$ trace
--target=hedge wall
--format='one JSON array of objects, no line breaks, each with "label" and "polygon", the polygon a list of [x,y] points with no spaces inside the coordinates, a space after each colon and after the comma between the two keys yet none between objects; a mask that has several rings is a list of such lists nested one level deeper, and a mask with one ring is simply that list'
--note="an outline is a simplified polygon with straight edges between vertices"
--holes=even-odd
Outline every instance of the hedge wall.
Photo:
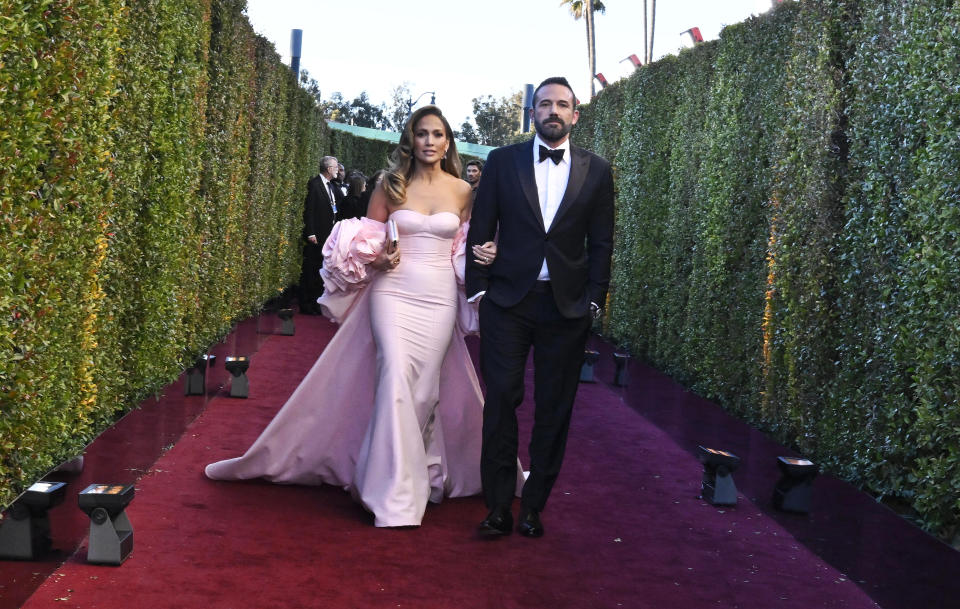
[{"label": "hedge wall", "polygon": [[833,409],[849,411],[849,416],[830,422],[840,445],[838,461],[877,492],[898,497],[911,504],[934,530],[956,533],[960,522],[960,240],[960,17],[960,4],[947,0],[876,1],[862,7],[862,26],[849,60],[850,179],[844,203],[844,226],[838,249],[843,297],[839,302],[840,334],[838,346],[840,366],[830,400]]},{"label": "hedge wall", "polygon": [[948,0],[833,0],[785,3],[769,13],[725,29],[719,39],[642,68],[629,79],[604,90],[583,112],[576,139],[616,162],[618,209],[613,284],[604,332],[639,355],[837,473],[900,505],[930,530],[950,539],[960,531],[960,248],[956,239],[960,228],[960,120],[960,7]]},{"label": "hedge wall", "polygon": [[161,389],[237,322],[299,278],[301,215],[307,180],[318,171],[320,157],[344,149],[349,157],[377,146],[340,136],[333,141],[312,96],[300,88],[269,42],[253,33],[240,0],[0,0],[0,330],[0,506],[8,504],[22,489],[58,463],[81,452],[87,442],[144,397]]},{"label": "hedge wall", "polygon": [[26,479],[52,465],[59,446],[77,445],[76,437],[88,436],[113,413],[103,413],[104,401],[110,395],[99,387],[99,333],[109,322],[100,315],[107,297],[100,270],[106,268],[112,229],[113,106],[118,93],[116,82],[120,33],[116,25],[122,18],[119,2],[25,2],[1,0],[0,9],[0,111],[4,120],[0,133],[0,306],[2,313],[0,329],[0,408],[0,490],[5,501],[11,499]]}]

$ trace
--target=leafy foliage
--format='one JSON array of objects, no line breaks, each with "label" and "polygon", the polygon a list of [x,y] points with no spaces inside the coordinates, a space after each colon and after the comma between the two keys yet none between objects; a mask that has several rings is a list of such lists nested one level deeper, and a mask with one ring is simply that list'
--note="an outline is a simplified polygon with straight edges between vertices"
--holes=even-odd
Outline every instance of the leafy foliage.
[{"label": "leafy foliage", "polygon": [[108,322],[100,315],[105,298],[101,276],[111,235],[113,142],[111,135],[111,107],[118,92],[116,69],[120,36],[115,24],[122,14],[122,3],[106,1],[62,2],[2,0],[0,6],[0,106],[4,122],[0,136],[0,366],[0,499],[14,497],[15,483],[51,467],[61,446],[78,447],[78,438],[90,435],[101,418],[101,393],[96,372],[98,361],[98,332]]},{"label": "leafy foliage", "polygon": [[498,100],[489,95],[479,97],[472,100],[477,138],[480,144],[491,146],[501,146],[507,144],[512,136],[518,133],[521,129],[522,99],[522,92],[518,92],[509,97],[503,97]]},{"label": "leafy foliage", "polygon": [[786,2],[770,13],[724,29],[720,38],[638,70],[631,78],[606,89],[583,112],[574,137],[615,162],[618,210],[613,284],[604,330],[615,340],[844,477],[911,508],[922,525],[949,539],[960,533],[960,290],[960,177],[960,121],[960,7],[947,0]]},{"label": "leafy foliage", "polygon": [[54,465],[81,452],[85,444],[137,402],[165,385],[236,322],[299,278],[301,214],[306,184],[324,154],[339,153],[334,144],[382,167],[384,143],[357,143],[347,135],[332,139],[317,102],[318,92],[298,85],[269,42],[255,35],[243,14],[243,0],[0,0],[0,195],[0,504],[5,504]]}]

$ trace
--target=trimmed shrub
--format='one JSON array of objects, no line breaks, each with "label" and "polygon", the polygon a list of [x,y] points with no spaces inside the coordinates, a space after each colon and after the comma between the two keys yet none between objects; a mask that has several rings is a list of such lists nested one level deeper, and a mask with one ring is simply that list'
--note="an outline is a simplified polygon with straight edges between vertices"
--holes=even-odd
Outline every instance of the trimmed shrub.
[{"label": "trimmed shrub", "polygon": [[842,476],[895,503],[931,531],[952,539],[960,526],[960,278],[960,176],[960,89],[960,7],[948,0],[787,2],[769,13],[725,29],[718,40],[642,68],[629,79],[603,91],[583,112],[576,140],[615,161],[618,213],[612,290],[605,332],[644,358]]},{"label": "trimmed shrub", "polygon": [[[315,174],[322,154],[336,151],[313,96],[300,88],[269,42],[255,35],[244,14],[243,0],[0,1],[0,108],[4,126],[0,134],[0,320],[0,505],[9,503],[21,490],[58,463],[79,453],[92,438],[142,399],[169,383],[216,339],[299,277],[301,216],[308,178]],[[338,141],[345,149],[372,150],[378,147],[346,137]]]}]

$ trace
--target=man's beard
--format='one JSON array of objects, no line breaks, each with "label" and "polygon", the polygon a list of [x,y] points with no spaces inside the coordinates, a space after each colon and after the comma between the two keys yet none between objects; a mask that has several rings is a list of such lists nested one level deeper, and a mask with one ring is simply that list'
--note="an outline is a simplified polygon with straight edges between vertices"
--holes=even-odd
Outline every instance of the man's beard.
[{"label": "man's beard", "polygon": [[555,116],[550,116],[542,122],[535,120],[534,122],[536,131],[539,135],[541,139],[548,143],[558,142],[570,133],[573,125],[564,123],[561,119]]}]

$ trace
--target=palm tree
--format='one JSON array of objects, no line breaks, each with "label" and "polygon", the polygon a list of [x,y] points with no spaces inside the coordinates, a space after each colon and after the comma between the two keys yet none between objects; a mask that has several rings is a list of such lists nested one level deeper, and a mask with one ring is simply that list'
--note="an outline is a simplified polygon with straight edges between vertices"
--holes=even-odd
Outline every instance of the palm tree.
[{"label": "palm tree", "polygon": [[575,20],[579,20],[586,15],[585,24],[586,22],[587,41],[588,59],[590,74],[589,78],[590,86],[590,93],[591,99],[595,94],[594,76],[596,72],[595,34],[593,17],[595,12],[605,13],[605,7],[601,0],[561,0],[560,6],[569,5],[569,9]]},{"label": "palm tree", "polygon": [[648,34],[649,30],[647,21],[648,17],[648,4],[647,0],[643,0],[643,16],[644,38],[643,61],[644,65],[648,64],[650,60],[649,53],[649,47]]},{"label": "palm tree", "polygon": [[[648,11],[648,1],[644,0],[643,4],[644,18],[644,66],[654,60],[653,54],[656,8],[656,0],[651,0],[651,7]],[[648,26],[648,17],[650,21]]]},{"label": "palm tree", "polygon": [[649,57],[649,61],[654,61],[654,56],[653,52],[654,44],[655,21],[656,15],[656,0],[651,0],[651,18],[649,32],[649,48],[648,53]]}]

